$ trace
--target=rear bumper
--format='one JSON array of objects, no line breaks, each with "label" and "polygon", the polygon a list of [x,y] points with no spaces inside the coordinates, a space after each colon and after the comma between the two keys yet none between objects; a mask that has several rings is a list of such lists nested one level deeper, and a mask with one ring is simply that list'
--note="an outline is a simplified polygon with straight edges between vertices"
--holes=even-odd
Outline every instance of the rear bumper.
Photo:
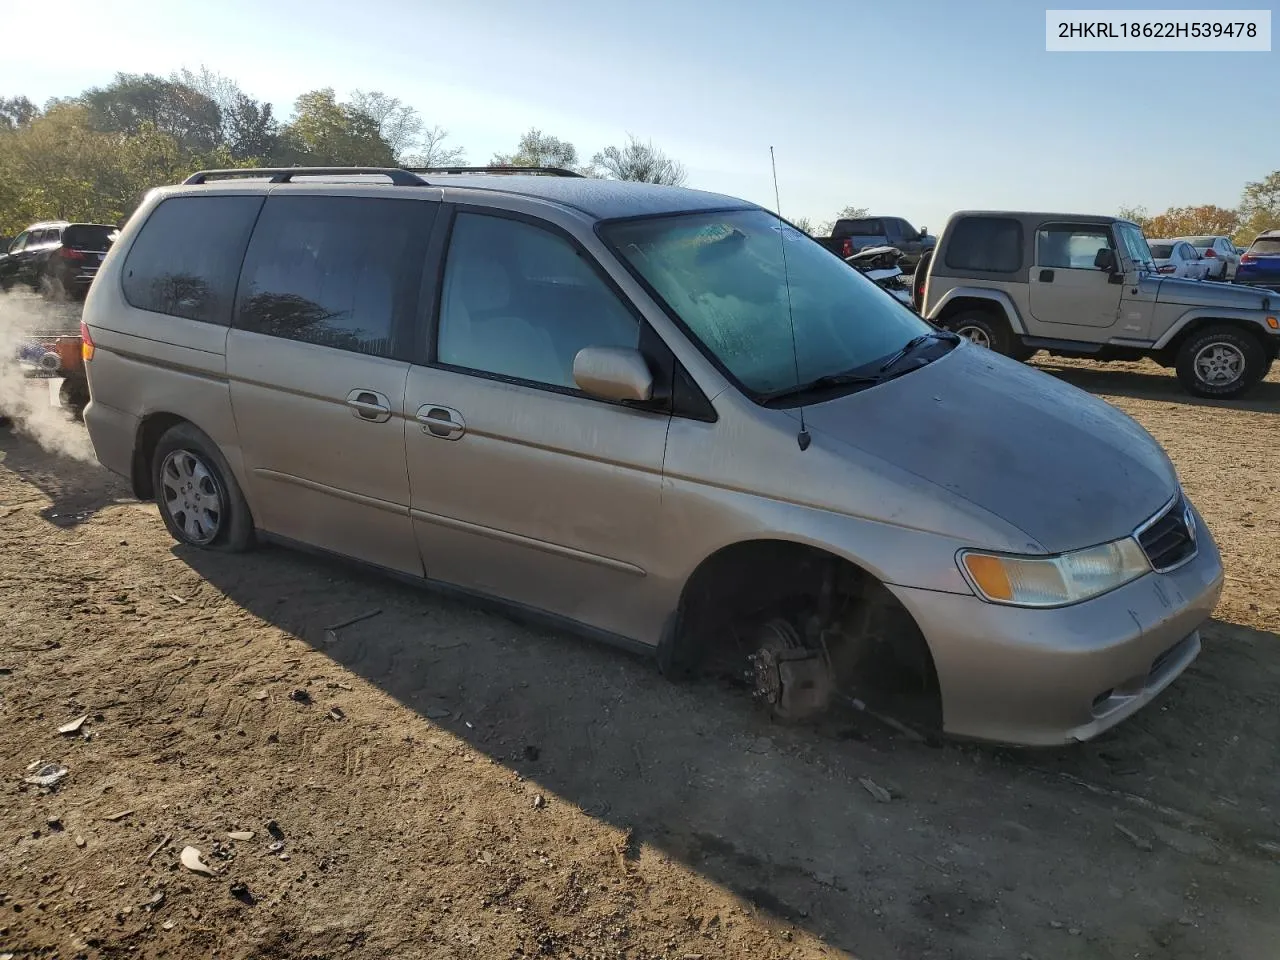
[{"label": "rear bumper", "polygon": [[958,736],[1029,745],[1052,745],[1088,740],[1125,719],[1155,698],[1197,657],[1201,644],[1198,629],[1211,616],[1223,588],[1223,571],[1218,549],[1197,513],[1199,551],[1191,563],[1165,574],[1151,573],[1119,589],[1082,604],[1051,610],[1022,609],[986,603],[975,597],[899,587],[891,588],[919,623],[933,654],[942,696],[944,730]]},{"label": "rear bumper", "polygon": [[139,418],[106,405],[92,398],[82,415],[96,457],[103,466],[132,483],[134,449],[138,432]]}]

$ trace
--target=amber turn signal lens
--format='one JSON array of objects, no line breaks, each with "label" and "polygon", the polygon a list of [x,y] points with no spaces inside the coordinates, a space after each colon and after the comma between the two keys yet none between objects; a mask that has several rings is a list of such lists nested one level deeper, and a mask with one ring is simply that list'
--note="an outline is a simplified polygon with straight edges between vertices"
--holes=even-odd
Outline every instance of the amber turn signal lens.
[{"label": "amber turn signal lens", "polygon": [[999,558],[977,554],[967,554],[964,558],[965,567],[975,583],[986,596],[994,600],[1009,601],[1013,599],[1013,590],[1004,564]]}]

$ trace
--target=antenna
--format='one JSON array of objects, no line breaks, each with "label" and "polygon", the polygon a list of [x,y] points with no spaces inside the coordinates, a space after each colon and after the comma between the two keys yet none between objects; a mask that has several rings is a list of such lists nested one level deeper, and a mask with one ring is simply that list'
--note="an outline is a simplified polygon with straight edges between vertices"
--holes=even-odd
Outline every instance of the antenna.
[{"label": "antenna", "polygon": [[[776,160],[773,146],[769,146],[770,152],[775,198],[776,215],[778,219],[778,230],[787,300],[788,317],[790,328],[794,367],[797,387],[800,386],[800,378],[792,302],[786,251],[785,225],[780,212],[781,208],[776,169]],[[799,405],[800,427],[797,440],[801,452],[807,450],[811,441],[805,422],[804,404]]]}]

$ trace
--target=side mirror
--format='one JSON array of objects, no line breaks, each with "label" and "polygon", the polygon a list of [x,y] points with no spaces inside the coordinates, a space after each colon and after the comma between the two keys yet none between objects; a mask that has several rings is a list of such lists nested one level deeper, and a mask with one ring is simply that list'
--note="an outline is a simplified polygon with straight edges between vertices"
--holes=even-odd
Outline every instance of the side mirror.
[{"label": "side mirror", "polygon": [[628,348],[589,346],[579,350],[574,359],[573,375],[576,385],[587,394],[602,399],[617,401],[648,401],[653,395],[653,376],[639,350]]},{"label": "side mirror", "polygon": [[919,229],[917,239],[923,239],[928,236],[928,231],[927,227],[923,226]]},{"label": "side mirror", "polygon": [[1117,266],[1116,258],[1113,250],[1109,248],[1101,248],[1096,252],[1094,263],[1095,268],[1112,273],[1116,272]]}]

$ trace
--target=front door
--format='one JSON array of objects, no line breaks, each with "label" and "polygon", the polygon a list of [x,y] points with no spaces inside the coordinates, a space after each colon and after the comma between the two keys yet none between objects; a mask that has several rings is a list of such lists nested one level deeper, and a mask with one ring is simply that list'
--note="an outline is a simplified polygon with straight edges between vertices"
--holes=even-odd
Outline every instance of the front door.
[{"label": "front door", "polygon": [[1120,258],[1106,225],[1054,223],[1041,226],[1036,234],[1036,262],[1030,272],[1030,311],[1036,323],[1043,326],[1035,332],[1046,337],[1089,340],[1098,337],[1096,330],[1075,330],[1070,328],[1109,328],[1118,324],[1123,285],[1114,281],[1111,273],[1094,265],[1099,250],[1111,250],[1119,264]]},{"label": "front door", "polygon": [[226,345],[232,401],[257,525],[271,533],[393,570],[422,576],[423,570],[409,519],[409,489],[405,457],[405,392],[427,237],[439,203],[423,200],[277,193],[266,200],[244,260],[236,312]]},{"label": "front door", "polygon": [[647,577],[660,545],[661,474],[669,416],[664,408],[608,402],[585,396],[573,382],[573,359],[586,346],[638,346],[642,324],[587,251],[545,222],[462,208],[452,226],[428,363],[411,368],[406,395],[407,446],[413,522],[429,577],[575,620],[628,638],[656,642],[664,613],[646,600]]}]

